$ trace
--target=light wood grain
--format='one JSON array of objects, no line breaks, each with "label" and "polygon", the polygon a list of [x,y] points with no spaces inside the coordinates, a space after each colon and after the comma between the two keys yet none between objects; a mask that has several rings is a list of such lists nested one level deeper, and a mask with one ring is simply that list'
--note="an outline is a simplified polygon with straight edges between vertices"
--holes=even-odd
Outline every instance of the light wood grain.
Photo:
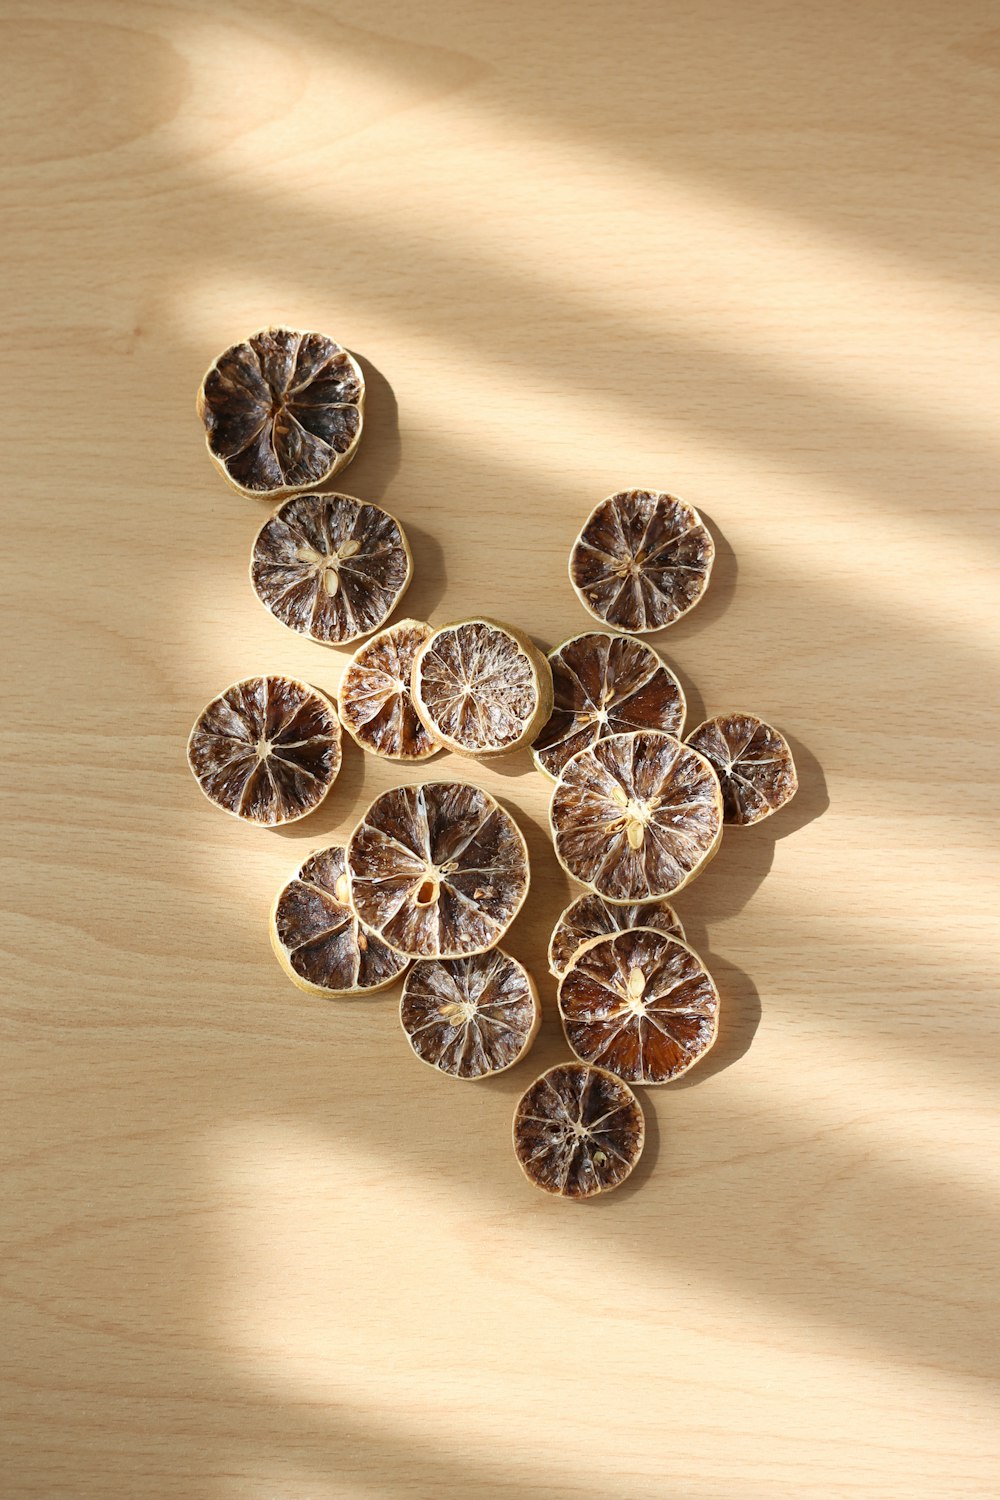
[{"label": "light wood grain", "polygon": [[[386,1495],[483,1500],[927,1500],[996,1495],[997,1055],[995,849],[997,347],[996,16],[985,3],[635,5],[212,5],[8,0],[0,29],[5,441],[4,1254],[2,1265],[3,1495],[19,1500],[347,1500]],[[438,621],[475,611],[511,619],[549,646],[587,624],[564,576],[570,540],[593,502],[624,484],[670,487],[705,511],[720,538],[718,570],[706,602],[658,642],[688,688],[693,721],[734,704],[756,709],[792,736],[803,789],[786,814],[727,842],[677,906],[724,994],[721,1042],[679,1087],[646,1093],[651,1141],[634,1185],[589,1208],[549,1203],[520,1180],[507,1137],[513,1102],[537,1070],[563,1055],[543,949],[568,890],[545,835],[546,789],[526,757],[484,770],[444,757],[432,769],[477,777],[515,812],[531,844],[535,891],[509,942],[540,980],[547,1017],[530,1063],[484,1086],[433,1079],[398,1034],[393,995],[341,1006],[308,999],[285,982],[269,951],[264,917],[275,889],[305,851],[348,829],[369,795],[413,774],[362,757],[353,744],[327,807],[282,835],[242,828],[203,801],[183,762],[184,737],[201,704],[230,681],[261,670],[291,671],[333,689],[345,659],[285,632],[251,597],[245,563],[263,508],[226,490],[204,454],[192,402],[203,367],[232,339],[279,320],[330,331],[367,362],[369,427],[344,487],[391,505],[411,534],[417,571],[404,611]]]}]

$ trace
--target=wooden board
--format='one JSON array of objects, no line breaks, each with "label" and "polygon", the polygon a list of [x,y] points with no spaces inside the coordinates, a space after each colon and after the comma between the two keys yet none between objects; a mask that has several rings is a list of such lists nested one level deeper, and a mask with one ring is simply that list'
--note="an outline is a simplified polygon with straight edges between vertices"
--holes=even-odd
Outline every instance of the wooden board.
[{"label": "wooden board", "polygon": [[[993,894],[996,668],[996,21],[987,4],[709,5],[370,5],[8,0],[0,32],[5,316],[4,783],[4,1494],[12,1500],[343,1500],[383,1495],[487,1500],[777,1500],[996,1496],[996,903]],[[535,890],[509,945],[539,976],[547,1017],[530,1064],[481,1087],[436,1079],[414,1061],[397,1029],[394,997],[325,1005],[286,985],[269,952],[264,918],[275,889],[305,851],[347,831],[368,798],[407,774],[349,751],[329,806],[286,833],[262,834],[214,812],[184,766],[186,731],[204,701],[237,677],[277,669],[335,688],[344,659],[285,632],[250,596],[245,563],[263,508],[228,491],[208,463],[192,406],[199,375],[217,350],[270,320],[327,330],[364,357],[369,426],[345,487],[396,510],[412,538],[417,570],[406,611],[439,622],[476,610],[509,618],[549,646],[587,624],[564,576],[568,546],[592,503],[622,485],[669,487],[703,509],[719,536],[719,566],[707,601],[658,643],[687,686],[693,716],[747,705],[789,731],[803,787],[788,813],[726,844],[678,906],[725,997],[720,1045],[679,1087],[646,1093],[651,1140],[634,1185],[589,1208],[551,1203],[522,1182],[508,1144],[512,1105],[533,1075],[564,1055],[542,952],[568,890],[545,833],[547,790],[526,759],[488,770],[443,757],[432,771],[478,778],[516,813],[531,846]]]}]

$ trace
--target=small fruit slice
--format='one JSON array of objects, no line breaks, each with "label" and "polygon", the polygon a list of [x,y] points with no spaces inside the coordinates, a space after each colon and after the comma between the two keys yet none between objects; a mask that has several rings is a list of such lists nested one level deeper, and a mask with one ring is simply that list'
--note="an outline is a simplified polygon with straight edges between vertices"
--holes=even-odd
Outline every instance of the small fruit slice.
[{"label": "small fruit slice", "polygon": [[529,882],[528,852],[523,836],[511,816],[485,791],[463,782],[439,781],[389,790],[375,799],[352,834],[346,853],[352,903],[366,929],[409,958],[459,958],[487,951],[500,942],[524,902]]},{"label": "small fruit slice", "polygon": [[725,824],[747,826],[758,823],[788,803],[798,790],[798,779],[790,747],[781,733],[752,713],[730,713],[705,721],[688,736],[687,743],[707,758],[716,771],[722,787]]},{"label": "small fruit slice", "polygon": [[540,1076],[523,1095],[513,1117],[513,1143],[518,1162],[530,1182],[550,1194],[578,1201],[616,1188],[628,1177],[638,1161],[644,1145],[644,1116],[637,1099],[629,1087],[605,1069],[576,1062],[559,1064]]},{"label": "small fruit slice", "polygon": [[332,846],[312,854],[278,894],[270,918],[271,946],[284,972],[302,991],[323,996],[340,997],[371,994],[391,986],[407,968],[407,960],[361,930],[356,914],[350,906],[343,846]]},{"label": "small fruit slice", "polygon": [[447,747],[460,753],[483,757],[507,753],[531,742],[552,711],[552,674],[546,658],[522,632],[488,619],[476,618],[445,626],[435,631],[418,653],[413,666],[413,696],[417,711],[430,733]]},{"label": "small fruit slice", "polygon": [[722,834],[722,799],[717,776],[709,763],[695,751],[663,732],[644,731],[608,737],[572,758],[562,770],[551,799],[550,821],[557,857],[567,872],[612,903],[633,903],[662,899],[681,889],[715,854]]},{"label": "small fruit slice", "polygon": [[411,696],[412,664],[418,649],[432,634],[431,627],[423,622],[407,619],[384,629],[357,650],[342,676],[338,696],[339,713],[343,725],[362,748],[387,759],[412,762],[425,760],[441,750],[416,713]]},{"label": "small fruit slice", "polygon": [[585,1062],[601,1065],[629,1083],[651,1085],[667,1083],[683,1074],[706,1054],[717,1037],[719,996],[713,981],[698,956],[681,939],[647,928],[637,928],[608,937],[594,939],[580,950],[558,985],[558,1004],[567,1040],[574,1053]]},{"label": "small fruit slice", "polygon": [[662,730],[680,737],[687,707],[681,685],[650,646],[633,638],[591,631],[571,638],[548,656],[553,677],[554,707],[551,715],[532,745],[532,755],[538,769],[554,779],[572,755],[611,734],[644,729]]},{"label": "small fruit slice", "polygon": [[610,496],[591,512],[570,553],[569,574],[573,588],[589,613],[613,627],[639,634],[657,631],[675,622],[699,601],[708,585],[714,554],[714,542],[697,511],[681,499],[664,492],[632,490]]},{"label": "small fruit slice", "polygon": [[341,765],[341,731],[334,705],[324,695],[300,681],[283,676],[263,676],[234,683],[204,709],[192,729],[187,748],[189,766],[206,796],[226,811],[246,821],[271,827],[297,820],[318,806],[335,780]]},{"label": "small fruit slice", "polygon": [[272,326],[223,351],[209,369],[198,392],[197,409],[204,424],[209,454],[231,485],[243,494],[271,498],[325,482],[351,460],[361,435],[365,380],[358,364],[346,350],[325,335]]},{"label": "small fruit slice", "polygon": [[254,543],[250,567],[251,583],[261,603],[287,627],[324,645],[342,645],[378,630],[399,603],[412,577],[412,558],[403,530],[395,518],[378,506],[339,494],[296,495],[282,504],[259,531]]},{"label": "small fruit slice", "polygon": [[671,906],[664,901],[625,905],[611,905],[596,893],[585,893],[570,904],[561,915],[552,933],[548,953],[550,972],[559,979],[570,966],[572,960],[583,945],[595,938],[638,927],[648,927],[684,939],[682,924]]},{"label": "small fruit slice", "polygon": [[527,1053],[539,1029],[541,1016],[537,992],[528,972],[519,962],[496,948],[487,953],[455,960],[422,960],[413,965],[403,987],[400,1013],[402,1026],[417,1057],[440,1072],[463,1079],[476,1079],[509,1069]]}]

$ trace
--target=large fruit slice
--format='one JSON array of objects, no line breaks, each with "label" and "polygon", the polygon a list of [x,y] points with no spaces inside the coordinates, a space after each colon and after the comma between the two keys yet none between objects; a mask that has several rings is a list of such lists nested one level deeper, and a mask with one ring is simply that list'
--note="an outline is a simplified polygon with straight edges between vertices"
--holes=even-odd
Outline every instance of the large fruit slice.
[{"label": "large fruit slice", "polygon": [[384,629],[358,649],[342,675],[338,695],[341,722],[362,748],[376,755],[393,760],[415,762],[427,759],[442,748],[432,737],[416,713],[411,696],[412,665],[417,651],[432,635],[431,626],[408,618]]},{"label": "large fruit slice", "polygon": [[318,806],[335,780],[341,765],[341,731],[334,705],[322,694],[298,680],[282,676],[266,676],[239,681],[206,706],[192,729],[187,750],[189,764],[205,795],[224,810],[249,822],[271,827],[301,818]]},{"label": "large fruit slice", "polygon": [[700,754],[665,733],[644,731],[612,736],[573,757],[563,769],[552,796],[550,818],[557,859],[570,874],[612,903],[633,903],[661,899],[681,889],[715,853],[722,834],[722,796],[714,769]]},{"label": "large fruit slice", "polygon": [[569,565],[570,582],[587,611],[609,625],[634,633],[650,633],[670,625],[699,601],[707,587],[714,557],[714,541],[696,510],[678,498],[663,492],[631,490],[608,497],[593,510],[572,548]]},{"label": "large fruit slice", "polygon": [[252,587],[263,605],[287,627],[325,645],[341,645],[379,630],[403,596],[412,576],[412,557],[400,523],[380,507],[340,494],[298,495],[286,501],[261,528],[254,542],[250,568]]},{"label": "large fruit slice", "polygon": [[554,709],[532,746],[532,755],[539,770],[555,779],[570,757],[611,734],[644,729],[661,730],[680,737],[687,708],[680,683],[646,642],[600,632],[590,632],[572,638],[550,653],[548,660],[553,674]]},{"label": "large fruit slice", "polygon": [[220,353],[206,374],[198,393],[197,408],[205,427],[209,453],[228,481],[241,493],[269,498],[323,483],[350,461],[361,435],[365,380],[358,364],[339,344],[322,334],[271,327]]},{"label": "large fruit slice", "polygon": [[722,788],[725,824],[748,826],[759,822],[784,806],[797,793],[798,779],[790,747],[781,733],[754,715],[746,713],[730,713],[706,721],[689,735],[686,742],[708,759],[718,774]]},{"label": "large fruit slice", "polygon": [[694,951],[680,939],[648,928],[636,928],[613,936],[594,939],[580,950],[558,986],[558,1004],[566,1037],[573,1052],[585,1062],[599,1064],[630,1083],[656,1085],[672,1081],[698,1062],[713,1045],[718,1029],[719,996],[713,981]]},{"label": "large fruit slice", "polygon": [[388,988],[406,970],[408,961],[375,938],[364,933],[350,904],[343,846],[332,846],[312,854],[278,894],[269,921],[272,948],[284,972],[303,991],[324,996],[341,997],[369,994]]},{"label": "large fruit slice", "polygon": [[636,927],[648,927],[684,939],[683,927],[673,908],[665,901],[625,905],[611,905],[596,893],[586,893],[575,900],[564,910],[553,931],[548,950],[550,972],[558,979],[563,975],[582,946],[596,937],[605,936]]},{"label": "large fruit slice", "polygon": [[513,1118],[513,1140],[516,1157],[529,1181],[546,1192],[570,1199],[584,1199],[617,1187],[628,1177],[639,1159],[644,1143],[644,1117],[639,1103],[629,1087],[606,1070],[577,1062],[557,1065],[539,1077],[522,1096]]},{"label": "large fruit slice", "polygon": [[420,960],[413,966],[404,984],[400,1012],[402,1026],[417,1057],[440,1072],[463,1079],[476,1079],[509,1069],[527,1053],[537,1034],[541,1017],[537,993],[531,977],[520,963],[496,948],[488,953],[456,960]]},{"label": "large fruit slice", "polygon": [[522,632],[491,620],[479,618],[447,625],[436,631],[418,653],[413,666],[413,696],[417,711],[432,736],[456,752],[484,757],[507,753],[531,742],[552,711],[552,672],[544,656]]},{"label": "large fruit slice", "polygon": [[389,790],[374,800],[352,835],[346,852],[352,903],[366,929],[409,958],[459,958],[488,950],[502,939],[524,901],[529,884],[528,847],[512,818],[488,793],[465,783],[440,781]]}]

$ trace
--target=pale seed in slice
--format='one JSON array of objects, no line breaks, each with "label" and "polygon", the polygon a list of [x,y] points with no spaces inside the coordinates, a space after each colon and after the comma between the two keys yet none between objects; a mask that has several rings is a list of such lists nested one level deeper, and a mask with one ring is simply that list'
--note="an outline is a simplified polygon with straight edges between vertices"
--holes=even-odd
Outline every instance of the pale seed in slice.
[{"label": "pale seed in slice", "polygon": [[627,1085],[605,1069],[576,1062],[559,1064],[540,1076],[521,1097],[513,1118],[513,1140],[516,1157],[528,1180],[543,1191],[572,1200],[585,1199],[616,1188],[627,1178],[640,1158],[644,1142],[644,1115],[636,1097]]},{"label": "pale seed in slice", "polygon": [[720,780],[724,802],[724,818],[727,825],[747,826],[758,823],[787,804],[798,790],[798,779],[790,747],[781,733],[755,715],[746,713],[729,713],[706,721],[688,736],[687,742],[711,762]]},{"label": "pale seed in slice", "polygon": [[270,942],[280,965],[294,984],[308,993],[335,998],[372,994],[391,986],[405,971],[409,961],[363,931],[350,904],[343,846],[332,846],[312,854],[278,894],[270,918]]},{"label": "pale seed in slice", "polygon": [[342,724],[363,749],[389,760],[419,762],[432,756],[442,748],[432,737],[416,713],[411,694],[412,666],[416,653],[432,633],[430,625],[411,619],[406,619],[384,629],[357,650],[342,676],[338,694],[338,705]]},{"label": "pale seed in slice", "polygon": [[552,710],[552,674],[546,658],[520,630],[482,617],[452,624],[437,629],[416,655],[413,668],[413,697],[417,712],[432,736],[455,752],[481,757],[500,755],[530,744]]},{"label": "pale seed in slice", "polygon": [[421,960],[414,964],[403,986],[400,1014],[402,1026],[417,1057],[442,1073],[462,1079],[477,1079],[503,1071],[517,1063],[529,1050],[540,1026],[541,1014],[536,988],[524,966],[498,948],[472,957],[450,960]]},{"label": "pale seed in slice", "polygon": [[637,927],[647,927],[684,939],[683,927],[673,908],[665,901],[626,905],[611,905],[596,893],[585,893],[570,904],[561,915],[553,931],[548,952],[550,972],[558,979],[562,976],[581,947],[592,939]]}]

